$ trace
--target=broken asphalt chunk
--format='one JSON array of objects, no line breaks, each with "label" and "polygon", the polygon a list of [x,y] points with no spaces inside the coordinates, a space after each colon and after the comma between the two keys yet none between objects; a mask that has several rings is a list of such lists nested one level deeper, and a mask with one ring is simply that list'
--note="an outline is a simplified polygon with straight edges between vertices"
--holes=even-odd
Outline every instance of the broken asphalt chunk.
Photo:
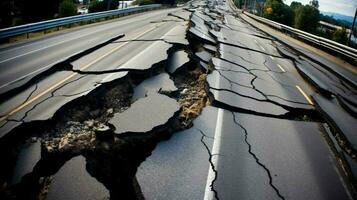
[{"label": "broken asphalt chunk", "polygon": [[190,44],[186,38],[186,32],[187,26],[185,23],[181,23],[181,24],[176,26],[172,29],[166,34],[161,38],[164,40],[172,44],[174,43],[177,44],[185,45],[185,46]]},{"label": "broken asphalt chunk", "polygon": [[30,142],[23,145],[17,157],[16,165],[14,169],[14,173],[12,179],[11,184],[16,184],[21,182],[21,178],[32,171],[34,167],[40,159],[41,157],[41,143],[38,139],[34,142]]},{"label": "broken asphalt chunk", "polygon": [[208,32],[206,33],[205,33],[201,31],[197,28],[195,27],[191,27],[189,30],[190,33],[194,36],[206,43],[211,44],[216,44],[215,40],[209,35],[208,36]]},{"label": "broken asphalt chunk", "polygon": [[279,106],[267,101],[265,97],[252,88],[241,85],[230,83],[226,78],[221,76],[218,72],[215,71],[208,75],[207,80],[210,90],[214,97],[213,104],[226,109],[231,110],[243,110],[248,112],[259,113],[270,115],[285,115],[288,111],[280,106]]},{"label": "broken asphalt chunk", "polygon": [[118,67],[118,69],[130,71],[144,71],[150,69],[153,65],[162,61],[165,61],[168,57],[167,51],[174,45],[161,41],[156,41],[153,43],[148,47],[132,58],[124,64]]},{"label": "broken asphalt chunk", "polygon": [[131,133],[143,133],[148,132],[154,129],[164,125],[180,110],[180,106],[177,101],[164,95],[158,94],[152,94],[147,97],[142,98],[133,103],[130,108],[121,113],[116,113],[113,118],[109,122],[116,128],[115,132],[116,134]]},{"label": "broken asphalt chunk", "polygon": [[172,74],[176,72],[176,70],[180,69],[183,66],[190,61],[190,60],[187,53],[183,50],[178,50],[180,51],[176,51],[169,56],[169,60],[167,65],[167,69],[170,74]]},{"label": "broken asphalt chunk", "polygon": [[65,69],[70,63],[103,47],[125,36],[124,34],[119,34],[101,43],[93,45],[90,47],[79,52],[77,52],[62,59],[56,63],[51,66],[47,67],[42,70],[39,70],[35,73],[31,73],[17,81],[12,84],[10,84],[6,87],[2,87],[0,90],[0,99],[6,99],[12,96],[13,96],[41,80],[45,77],[49,76],[58,71],[65,70],[67,69]]},{"label": "broken asphalt chunk", "polygon": [[168,14],[168,16],[173,16],[177,18],[181,19],[185,21],[188,21],[190,17],[191,12],[189,12],[185,10],[183,10],[174,12]]},{"label": "broken asphalt chunk", "polygon": [[318,94],[314,94],[312,97],[316,103],[317,108],[318,108],[326,119],[331,124],[334,129],[344,136],[347,140],[347,141],[352,147],[355,151],[357,148],[357,137],[356,133],[357,127],[357,119],[352,116],[346,111],[339,106],[337,101],[334,99],[330,100]]},{"label": "broken asphalt chunk", "polygon": [[136,101],[138,99],[143,98],[150,95],[150,94],[159,93],[171,93],[177,91],[177,89],[173,81],[172,81],[167,73],[162,73],[160,74],[145,80],[141,83],[134,89],[134,93],[132,99],[132,101]]},{"label": "broken asphalt chunk", "polygon": [[87,199],[100,200],[105,199],[109,199],[109,191],[99,182],[86,171],[86,162],[84,157],[80,156],[71,159],[55,174],[49,189],[46,199],[50,200],[63,199],[70,200]]},{"label": "broken asphalt chunk", "polygon": [[316,69],[311,65],[305,61],[300,61],[296,63],[296,67],[301,74],[306,78],[322,93],[326,95],[330,96],[332,93],[329,87],[325,83],[331,82],[325,79],[327,78],[327,77],[321,74],[321,72]]},{"label": "broken asphalt chunk", "polygon": [[202,52],[198,52],[195,54],[199,59],[207,64],[209,63],[212,57],[212,54],[206,51],[200,51]]},{"label": "broken asphalt chunk", "polygon": [[203,48],[213,54],[215,54],[217,51],[217,47],[212,45],[206,44],[205,45],[204,43]]},{"label": "broken asphalt chunk", "polygon": [[[207,107],[201,112],[203,113],[194,120],[194,127],[174,134],[169,140],[160,142],[150,156],[139,166],[136,176],[144,197],[148,199],[166,200],[171,199],[189,200],[194,199],[204,199],[205,191],[205,187],[207,183],[207,176],[210,166],[209,159],[212,155],[210,153],[212,146],[214,134],[216,129],[217,115],[217,108],[211,107]],[[186,185],[190,187],[177,187]],[[203,136],[200,130],[205,134]]]}]

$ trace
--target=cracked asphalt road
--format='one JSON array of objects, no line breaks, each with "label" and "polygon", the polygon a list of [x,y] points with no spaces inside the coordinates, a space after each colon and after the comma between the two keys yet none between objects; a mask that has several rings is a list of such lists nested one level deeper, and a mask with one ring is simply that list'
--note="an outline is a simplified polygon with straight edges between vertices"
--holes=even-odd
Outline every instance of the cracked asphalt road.
[{"label": "cracked asphalt road", "polygon": [[328,63],[317,62],[317,54],[310,57],[276,39],[271,35],[255,28],[254,23],[234,8],[231,1],[191,1],[182,8],[158,10],[96,25],[71,30],[32,41],[12,45],[0,49],[1,82],[0,86],[0,156],[6,163],[0,166],[0,197],[6,199],[57,199],[61,196],[67,199],[229,199],[354,199],[356,195],[356,160],[354,130],[356,130],[356,87],[344,70],[332,70],[338,66],[325,67]]}]

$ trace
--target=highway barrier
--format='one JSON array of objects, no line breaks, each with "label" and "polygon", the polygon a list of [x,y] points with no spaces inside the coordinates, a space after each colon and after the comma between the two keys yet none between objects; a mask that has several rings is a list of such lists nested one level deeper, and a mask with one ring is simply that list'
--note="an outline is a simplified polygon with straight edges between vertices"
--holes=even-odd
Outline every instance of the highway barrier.
[{"label": "highway barrier", "polygon": [[272,21],[262,17],[257,16],[253,14],[246,12],[244,12],[244,14],[255,20],[272,27],[281,31],[289,34],[295,37],[300,38],[305,41],[309,42],[320,48],[323,48],[336,55],[336,54],[348,59],[354,63],[357,63],[357,49],[352,48],[348,46],[338,43],[334,41],[311,34],[279,23]]},{"label": "highway barrier", "polygon": [[8,38],[23,34],[39,31],[71,24],[86,21],[99,19],[107,17],[117,16],[119,15],[145,11],[159,8],[163,5],[159,4],[151,4],[153,5],[148,5],[132,7],[127,8],[100,12],[86,14],[82,15],[78,15],[69,17],[61,18],[33,23],[12,27],[0,29],[0,39]]}]

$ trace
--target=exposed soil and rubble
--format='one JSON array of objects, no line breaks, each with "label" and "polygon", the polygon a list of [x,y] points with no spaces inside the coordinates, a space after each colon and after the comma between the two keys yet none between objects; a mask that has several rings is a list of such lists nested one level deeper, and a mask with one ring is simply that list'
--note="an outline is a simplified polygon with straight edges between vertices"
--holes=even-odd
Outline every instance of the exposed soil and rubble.
[{"label": "exposed soil and rubble", "polygon": [[[205,160],[209,165],[209,173],[213,174],[206,187],[213,193],[214,198],[220,199],[223,189],[220,183],[224,174],[217,167],[217,156],[221,156],[211,144],[217,139],[209,126],[219,121],[217,114],[226,117],[228,132],[234,128],[237,132],[232,140],[241,141],[240,147],[244,146],[248,163],[253,163],[252,171],[257,170],[267,182],[261,183],[276,199],[287,199],[277,172],[280,168],[263,158],[264,151],[258,149],[249,137],[258,138],[253,131],[255,126],[246,122],[256,123],[260,120],[267,124],[267,134],[280,124],[288,130],[294,131],[297,126],[303,131],[315,134],[311,140],[316,140],[317,133],[321,133],[321,123],[330,130],[322,114],[296,90],[296,86],[302,79],[296,75],[304,73],[298,66],[305,61],[282,47],[279,42],[259,31],[242,23],[235,12],[227,8],[227,4],[219,4],[214,1],[193,1],[188,8],[168,15],[167,19],[151,22],[155,24],[172,22],[180,24],[175,28],[183,34],[166,35],[162,38],[150,40],[131,40],[131,42],[154,42],[160,51],[156,57],[145,53],[145,59],[104,71],[79,69],[71,63],[120,38],[124,37],[122,42],[128,42],[123,35],[111,39],[104,43],[81,52],[61,62],[17,87],[2,94],[8,97],[35,85],[33,92],[41,80],[55,72],[75,72],[82,76],[66,84],[70,84],[88,76],[108,74],[112,75],[109,79],[94,85],[87,91],[69,95],[74,97],[63,105],[48,119],[34,120],[27,120],[27,113],[20,119],[10,119],[5,123],[20,122],[22,123],[0,139],[0,156],[7,162],[0,166],[0,197],[6,199],[44,199],[53,197],[66,186],[66,180],[70,178],[72,168],[84,177],[79,177],[78,184],[85,180],[90,187],[99,189],[87,191],[87,198],[96,199],[145,199],[137,175],[138,168],[152,153],[160,142],[168,140],[175,134],[183,134],[196,131],[199,135],[200,145],[207,153]],[[354,161],[356,157],[355,149],[339,129],[331,129],[341,149]],[[351,97],[336,89],[332,93],[349,102]],[[29,160],[20,160],[29,149],[34,152]],[[301,86],[313,93],[319,90],[305,83]],[[257,44],[256,48],[243,41],[254,40]],[[22,169],[16,169],[20,162],[29,167]],[[56,96],[57,88],[45,101]],[[75,188],[77,183],[74,179],[69,186]],[[351,170],[347,169],[346,174],[351,177]],[[247,35],[242,29],[252,32]],[[284,66],[283,70],[274,61]],[[228,155],[225,162],[230,163]],[[349,166],[344,161],[342,166]],[[314,97],[315,103],[319,99]],[[326,153],[325,149],[319,151]],[[76,193],[74,189],[69,192]],[[36,108],[36,104],[30,111]],[[330,141],[332,147],[334,141]]]}]

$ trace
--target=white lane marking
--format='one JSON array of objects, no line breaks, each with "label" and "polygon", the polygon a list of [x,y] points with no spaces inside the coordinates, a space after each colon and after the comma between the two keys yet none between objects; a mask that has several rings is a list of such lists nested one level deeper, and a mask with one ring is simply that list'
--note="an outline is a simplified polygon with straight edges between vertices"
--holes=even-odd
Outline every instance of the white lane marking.
[{"label": "white lane marking", "polygon": [[[73,40],[75,40],[79,38],[93,34],[93,35],[100,32],[113,29],[114,26],[112,26],[116,24],[112,23],[114,24],[109,23],[111,24],[104,24],[107,25],[112,25],[110,26],[104,26],[104,25],[97,30],[93,32],[90,32],[86,34],[79,34],[75,32],[76,33],[72,33],[80,36],[72,38],[71,39],[62,41],[51,45],[47,46],[28,52],[3,60],[0,61],[0,63],[6,62],[14,59],[20,57],[48,48],[64,43],[69,42]],[[28,46],[33,45],[33,43],[32,43],[6,50],[0,53],[1,54],[5,52],[9,52],[24,48]],[[38,41],[37,45],[38,44],[45,43],[49,41]],[[121,26],[126,25],[131,23],[133,22],[128,22],[121,24]],[[84,27],[85,29],[88,28],[92,28],[90,27]],[[136,22],[140,20],[141,19],[133,21]],[[153,16],[156,17],[156,15]],[[83,28],[82,30],[84,30]],[[72,34],[71,32],[70,34]],[[61,39],[60,37],[59,39]]]},{"label": "white lane marking", "polygon": [[51,45],[47,46],[34,50],[27,52],[23,54],[18,55],[4,60],[0,61],[0,63],[3,63],[20,57],[30,54],[43,50],[48,48],[62,44],[68,42],[72,41],[85,36],[89,35],[91,34],[83,34],[85,35],[81,35],[77,37],[73,38],[72,39],[59,42],[55,43]]},{"label": "white lane marking", "polygon": [[282,72],[286,72],[286,70],[279,64],[276,65],[281,69]]},{"label": "white lane marking", "polygon": [[253,39],[254,41],[257,45],[258,46],[259,46],[262,51],[265,51],[265,48],[259,44],[257,40],[255,39]]},{"label": "white lane marking", "polygon": [[[64,59],[60,59],[62,60],[58,60],[50,64],[43,67],[32,72],[22,76],[18,78],[17,79],[10,82],[4,84],[0,86],[0,89],[7,86],[12,84],[31,75],[47,69],[48,68],[59,62],[63,60],[66,60]],[[145,31],[144,33],[146,33]]]},{"label": "white lane marking", "polygon": [[[73,72],[72,74],[53,85],[48,88],[44,91],[32,98],[25,102],[21,104],[4,116],[3,115],[0,119],[0,123],[1,122],[5,120],[9,117],[21,110],[28,105],[32,103],[43,96],[62,84],[67,81],[74,77],[74,76],[78,74],[79,73]],[[79,69],[82,70],[83,70],[89,67],[102,59],[103,59],[113,53],[117,50],[129,43],[131,41],[126,41],[128,42],[123,43],[105,54],[97,58]],[[142,36],[148,32],[158,27],[159,26],[155,26],[151,28],[133,38],[133,40],[138,38]]]},{"label": "white lane marking", "polygon": [[[223,122],[223,109],[219,108],[218,111],[216,125],[216,129],[215,129],[213,145],[211,152],[212,158],[212,163],[216,168],[217,166],[218,159],[217,154],[219,153],[220,149],[221,141],[221,137]],[[211,184],[212,182],[215,178],[215,173],[210,165],[207,178],[206,185],[205,189],[204,200],[213,200],[214,198],[214,193],[211,189]]]},{"label": "white lane marking", "polygon": [[261,50],[265,52],[265,48],[260,45],[258,46],[262,49]]},{"label": "white lane marking", "polygon": [[272,56],[268,56],[273,60],[274,60],[276,59]]},{"label": "white lane marking", "polygon": [[[147,51],[153,46],[157,43],[162,42],[160,41],[155,41],[143,50],[141,51],[133,57],[120,66],[119,65],[118,69],[123,68],[123,66],[129,65],[127,64],[131,62],[133,62],[131,61],[138,59],[136,58],[141,57],[142,54]],[[107,82],[112,77],[114,73],[112,73],[107,76],[103,78],[102,82]],[[166,36],[168,36],[171,31],[178,26],[175,26],[166,33],[165,32],[165,36],[164,34],[160,39],[162,39]],[[122,71],[125,72],[127,73],[127,71]]]},{"label": "white lane marking", "polygon": [[0,89],[7,86],[12,84],[31,75],[41,71],[45,70],[50,67],[57,63],[59,61],[56,61],[52,63],[43,67],[32,72],[22,76],[14,80],[4,84],[0,86]]},{"label": "white lane marking", "polygon": [[315,105],[314,104],[313,102],[308,95],[302,90],[300,86],[296,85],[296,87],[298,90],[305,98],[311,105]]}]

